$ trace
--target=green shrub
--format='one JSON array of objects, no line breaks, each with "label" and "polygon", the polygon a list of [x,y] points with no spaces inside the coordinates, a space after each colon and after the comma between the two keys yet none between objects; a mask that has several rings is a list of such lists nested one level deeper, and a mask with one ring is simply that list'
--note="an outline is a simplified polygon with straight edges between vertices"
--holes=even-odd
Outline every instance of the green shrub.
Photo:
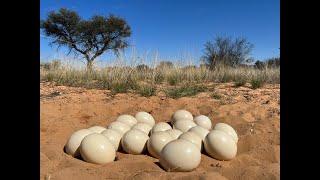
[{"label": "green shrub", "polygon": [[214,99],[218,99],[219,101],[222,97],[222,96],[215,92],[214,91],[211,95],[211,97]]},{"label": "green shrub", "polygon": [[147,97],[154,96],[156,93],[156,87],[152,85],[142,85],[138,88],[137,93],[140,94],[142,96]]},{"label": "green shrub", "polygon": [[239,76],[235,78],[235,87],[239,87],[245,85],[247,80],[246,79],[246,78],[242,76]]},{"label": "green shrub", "polygon": [[205,86],[195,85],[194,86],[190,85],[184,85],[184,86],[176,88],[170,88],[165,91],[166,95],[169,97],[176,99],[177,98],[189,96],[193,96],[201,92],[203,92],[207,90],[207,88]]},{"label": "green shrub", "polygon": [[170,74],[172,75],[168,75],[167,80],[170,86],[171,85],[177,85],[179,81],[180,78],[179,78],[177,74]]},{"label": "green shrub", "polygon": [[250,83],[252,88],[252,89],[256,89],[262,87],[263,86],[265,82],[264,78],[260,77],[255,77],[257,78],[253,78]]}]

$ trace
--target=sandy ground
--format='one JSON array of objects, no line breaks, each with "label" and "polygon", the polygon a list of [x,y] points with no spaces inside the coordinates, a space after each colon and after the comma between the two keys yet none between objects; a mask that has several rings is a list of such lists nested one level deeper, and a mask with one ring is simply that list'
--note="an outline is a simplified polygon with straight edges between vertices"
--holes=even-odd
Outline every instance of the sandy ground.
[{"label": "sandy ground", "polygon": [[[41,179],[73,179],[77,180],[86,179],[206,179],[280,179],[280,85],[267,85],[263,88],[254,90],[247,87],[234,88],[231,84],[220,84],[215,87],[215,92],[222,97],[217,99],[212,98],[208,92],[199,94],[193,97],[185,97],[178,99],[167,98],[160,92],[155,96],[148,98],[129,93],[113,95],[107,90],[90,90],[61,86],[45,83],[41,83],[40,96],[41,109],[40,150],[41,168],[40,172]],[[219,122],[226,122],[233,126],[239,134],[238,150],[236,158],[230,161],[219,161],[203,154],[199,167],[191,172],[166,172],[160,167],[157,159],[147,155],[132,155],[117,151],[117,161],[103,165],[90,164],[65,154],[63,148],[69,136],[76,130],[96,125],[105,126],[115,120],[118,115],[125,113],[133,115],[139,111],[145,111],[151,113],[157,122],[169,121],[171,115],[178,109],[187,109],[194,115],[204,114],[211,118],[213,125]]]}]

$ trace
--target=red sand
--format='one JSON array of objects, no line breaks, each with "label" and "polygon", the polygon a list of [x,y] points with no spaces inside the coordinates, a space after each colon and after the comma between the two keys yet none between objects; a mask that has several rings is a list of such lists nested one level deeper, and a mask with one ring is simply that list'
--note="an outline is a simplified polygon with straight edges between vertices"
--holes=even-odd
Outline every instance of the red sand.
[{"label": "red sand", "polygon": [[[40,131],[41,139],[40,157],[41,161],[41,179],[73,179],[77,180],[86,179],[186,179],[280,179],[280,128],[279,85],[267,85],[263,88],[254,90],[247,87],[234,88],[231,84],[220,84],[214,89],[223,97],[219,100],[210,97],[210,93],[201,93],[193,97],[187,97],[176,99],[167,98],[160,94],[149,98],[129,93],[112,96],[108,90],[90,90],[61,86],[55,86],[51,84],[41,83],[41,127]],[[126,113],[133,115],[139,111],[145,111],[151,113],[157,122],[169,121],[171,115],[178,109],[187,109],[194,115],[204,114],[210,117],[214,125],[219,122],[225,122],[233,126],[239,134],[238,151],[237,155],[232,161],[219,161],[203,154],[199,167],[191,172],[166,172],[158,165],[158,159],[145,155],[131,155],[117,151],[117,161],[103,165],[90,164],[78,159],[73,158],[63,152],[63,148],[70,135],[76,130],[89,127],[95,125],[106,126],[111,122],[115,120],[118,115]],[[56,96],[52,97],[49,95],[57,91]]]}]

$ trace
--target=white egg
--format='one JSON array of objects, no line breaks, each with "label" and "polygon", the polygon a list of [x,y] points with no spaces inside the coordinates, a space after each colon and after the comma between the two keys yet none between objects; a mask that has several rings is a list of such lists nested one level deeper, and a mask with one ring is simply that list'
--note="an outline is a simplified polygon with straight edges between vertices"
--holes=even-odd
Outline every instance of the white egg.
[{"label": "white egg", "polygon": [[194,126],[196,127],[192,127],[191,130],[190,128],[188,132],[192,132],[199,136],[202,140],[204,140],[206,136],[209,132],[210,131],[200,126]]},{"label": "white egg", "polygon": [[125,115],[121,115],[117,117],[116,121],[121,122],[131,127],[136,124],[138,123],[138,122],[135,117],[131,116],[133,115],[123,114]]},{"label": "white egg", "polygon": [[117,130],[122,135],[131,129],[131,127],[123,123],[118,121],[113,121],[115,122],[110,123],[107,128],[110,129]]},{"label": "white egg", "polygon": [[236,156],[237,152],[237,145],[235,141],[234,141],[232,137],[223,131],[219,130],[212,130],[206,137],[204,141],[204,148],[205,150],[210,156],[219,160],[230,160]]},{"label": "white egg", "polygon": [[124,134],[124,135],[121,140],[121,144],[124,151],[130,154],[142,154],[146,149],[146,145],[147,141],[149,138],[150,137],[143,132],[139,130],[133,129]]},{"label": "white egg", "polygon": [[86,136],[93,133],[93,132],[87,129],[82,129],[73,133],[68,140],[65,146],[65,149],[66,153],[74,157],[76,157],[80,155],[79,149],[81,142],[85,136]]},{"label": "white egg", "polygon": [[138,123],[131,128],[132,129],[136,129],[144,132],[148,135],[152,128],[149,124],[145,123]]},{"label": "white egg", "polygon": [[200,152],[202,149],[202,140],[199,136],[192,132],[184,132],[184,133],[180,135],[178,139],[180,139],[188,141],[192,143],[199,148]]},{"label": "white egg", "polygon": [[100,133],[105,130],[107,129],[101,126],[93,126],[89,128],[88,129],[88,130],[92,130],[91,131],[96,133]]},{"label": "white egg", "polygon": [[176,129],[178,129],[182,131],[182,132],[186,132],[193,127],[197,126],[193,121],[179,120],[177,121],[173,124],[173,128]]},{"label": "white egg", "polygon": [[165,131],[159,131],[161,132],[156,132],[151,135],[147,143],[147,147],[148,151],[153,157],[158,158],[160,157],[160,153],[164,146],[171,141],[174,140],[172,136],[171,136]]},{"label": "white egg", "polygon": [[165,122],[160,122],[156,124],[155,124],[152,129],[151,132],[151,134],[156,133],[154,132],[165,131],[173,128],[167,123]]},{"label": "white egg", "polygon": [[138,123],[146,123],[150,125],[152,128],[155,124],[155,121],[152,115],[146,112],[138,112],[137,114],[136,112],[135,118],[137,119]]},{"label": "white egg", "polygon": [[193,116],[189,111],[181,109],[182,110],[178,110],[172,115],[171,122],[173,125],[176,121],[181,120],[188,120],[193,121]]},{"label": "white egg", "polygon": [[211,130],[212,128],[212,124],[210,118],[204,115],[198,115],[200,116],[196,116],[194,119],[194,122],[198,125],[208,130]]},{"label": "white egg", "polygon": [[116,152],[113,145],[104,135],[96,133],[92,133],[94,134],[87,135],[82,141],[80,147],[80,152],[81,156],[86,162],[98,164],[103,164],[108,163],[114,161],[114,160],[116,156]]},{"label": "white egg", "polygon": [[107,137],[109,141],[113,144],[116,151],[119,149],[120,141],[122,137],[121,133],[115,130],[111,129],[107,129],[105,130],[101,133],[101,134]]},{"label": "white egg", "polygon": [[174,140],[178,139],[178,138],[183,132],[177,129],[170,129],[163,132],[167,132],[170,136],[172,136]]},{"label": "white egg", "polygon": [[178,139],[170,142],[165,146],[164,147],[161,152],[159,161],[162,167],[167,171],[191,171],[199,166],[201,159],[201,153],[197,147],[195,145],[188,141],[180,139]]},{"label": "white egg", "polygon": [[229,135],[234,139],[237,144],[238,140],[238,136],[235,130],[229,125],[225,123],[218,123],[214,126],[214,130],[220,130],[225,132]]}]

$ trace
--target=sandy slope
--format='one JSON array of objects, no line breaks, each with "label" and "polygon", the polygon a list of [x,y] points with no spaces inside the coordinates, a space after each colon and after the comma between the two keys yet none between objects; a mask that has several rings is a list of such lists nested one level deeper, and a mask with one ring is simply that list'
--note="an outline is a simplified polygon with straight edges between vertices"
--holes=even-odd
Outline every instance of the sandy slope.
[{"label": "sandy slope", "polygon": [[[148,98],[132,94],[119,94],[112,96],[108,90],[88,90],[81,88],[74,88],[41,83],[41,97],[40,101],[41,107],[41,127],[40,131],[41,139],[40,157],[41,161],[41,179],[48,179],[174,179],[280,179],[280,119],[279,115],[280,109],[279,85],[268,85],[261,89],[253,90],[246,87],[235,88],[230,84],[220,84],[215,88],[216,92],[222,96],[220,100],[211,98],[209,93],[201,93],[194,97],[186,97],[175,100],[164,96],[160,93],[156,96]],[[170,117],[174,111],[182,108],[187,109],[195,115],[203,114],[208,116],[212,119],[213,125],[219,122],[225,122],[231,124],[237,131],[239,136],[238,153],[235,159],[225,162],[216,160],[203,154],[200,166],[196,170],[187,173],[175,172],[166,172],[158,165],[158,160],[147,155],[131,155],[121,152],[117,152],[117,158],[115,162],[103,165],[90,164],[78,159],[73,158],[63,152],[63,147],[71,133],[79,129],[97,125],[106,126],[122,113],[134,114],[139,111],[146,111],[151,113],[155,118],[157,122],[164,121],[169,121]]]}]

